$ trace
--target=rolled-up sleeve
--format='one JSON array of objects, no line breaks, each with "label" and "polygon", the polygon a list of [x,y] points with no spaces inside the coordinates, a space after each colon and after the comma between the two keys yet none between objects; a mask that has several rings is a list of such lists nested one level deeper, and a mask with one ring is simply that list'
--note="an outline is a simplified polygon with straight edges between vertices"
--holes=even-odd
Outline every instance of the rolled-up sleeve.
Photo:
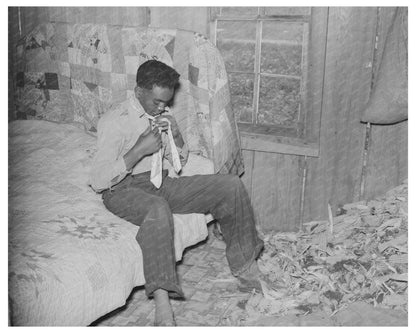
[{"label": "rolled-up sleeve", "polygon": [[127,170],[123,156],[121,156],[124,144],[124,139],[118,127],[107,121],[100,121],[97,130],[97,151],[90,174],[90,183],[92,187],[96,192],[100,192],[115,185],[125,178],[131,171]]}]

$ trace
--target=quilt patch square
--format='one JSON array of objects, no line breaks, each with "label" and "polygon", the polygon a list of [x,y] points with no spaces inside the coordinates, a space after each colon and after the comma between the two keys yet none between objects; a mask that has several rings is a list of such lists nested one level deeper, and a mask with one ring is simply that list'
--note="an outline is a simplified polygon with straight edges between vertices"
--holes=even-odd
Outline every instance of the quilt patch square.
[{"label": "quilt patch square", "polygon": [[173,39],[169,41],[169,42],[165,47],[168,53],[172,59],[173,59],[175,43],[175,38],[171,38]]},{"label": "quilt patch square", "polygon": [[126,75],[127,74],[131,74],[136,75],[139,65],[144,62],[140,56],[124,56],[125,62]]},{"label": "quilt patch square", "polygon": [[189,80],[192,84],[196,86],[198,85],[199,69],[200,68],[195,67],[191,64],[189,64]]},{"label": "quilt patch square", "polygon": [[16,75],[16,86],[19,87],[24,87],[25,79],[24,81],[24,76],[25,76],[23,72],[18,72]]},{"label": "quilt patch square", "polygon": [[111,68],[112,68],[111,72],[116,73],[125,73],[125,65],[123,55],[123,43],[121,29],[121,27],[109,26],[107,30],[109,42],[109,53],[111,60]]},{"label": "quilt patch square", "polygon": [[59,90],[59,86],[58,77],[57,73],[45,73],[45,88],[51,90]]},{"label": "quilt patch square", "polygon": [[59,74],[63,76],[70,77],[71,73],[70,70],[70,66],[68,62],[65,62],[57,61],[57,65]]}]

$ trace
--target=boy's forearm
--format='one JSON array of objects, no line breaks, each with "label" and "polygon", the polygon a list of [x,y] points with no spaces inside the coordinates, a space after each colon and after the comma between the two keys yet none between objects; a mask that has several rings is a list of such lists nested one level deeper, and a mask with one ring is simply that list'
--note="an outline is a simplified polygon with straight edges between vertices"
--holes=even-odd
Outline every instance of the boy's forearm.
[{"label": "boy's forearm", "polygon": [[123,156],[127,171],[133,169],[136,164],[144,157],[144,155],[140,149],[141,148],[133,147]]},{"label": "boy's forearm", "polygon": [[176,146],[180,148],[182,148],[184,145],[185,144],[181,133],[178,131],[177,133],[173,134],[174,141]]}]

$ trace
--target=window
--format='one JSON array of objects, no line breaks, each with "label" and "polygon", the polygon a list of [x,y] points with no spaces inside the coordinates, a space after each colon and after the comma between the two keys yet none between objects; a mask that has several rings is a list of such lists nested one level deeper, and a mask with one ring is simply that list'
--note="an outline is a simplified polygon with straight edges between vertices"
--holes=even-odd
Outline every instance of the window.
[{"label": "window", "polygon": [[309,37],[311,25],[311,7],[216,7],[210,9],[211,25],[211,38],[222,54],[229,77],[231,100],[240,131],[245,132],[299,139],[305,139],[306,102],[307,95],[306,86],[308,63]]}]

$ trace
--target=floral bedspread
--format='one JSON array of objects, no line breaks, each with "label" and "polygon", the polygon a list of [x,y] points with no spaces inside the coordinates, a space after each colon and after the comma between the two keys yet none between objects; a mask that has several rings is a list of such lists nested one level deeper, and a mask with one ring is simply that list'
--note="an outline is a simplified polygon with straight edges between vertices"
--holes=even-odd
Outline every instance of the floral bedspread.
[{"label": "floral bedspread", "polygon": [[[98,318],[124,304],[133,287],[144,284],[141,250],[135,239],[138,227],[120,219],[106,210],[100,197],[87,184],[89,167],[95,150],[96,138],[74,124],[61,124],[40,120],[18,120],[9,124],[9,314],[12,325],[45,326],[88,325]],[[185,247],[195,244],[207,237],[206,217],[199,214],[174,215],[176,259],[180,260]]]}]

